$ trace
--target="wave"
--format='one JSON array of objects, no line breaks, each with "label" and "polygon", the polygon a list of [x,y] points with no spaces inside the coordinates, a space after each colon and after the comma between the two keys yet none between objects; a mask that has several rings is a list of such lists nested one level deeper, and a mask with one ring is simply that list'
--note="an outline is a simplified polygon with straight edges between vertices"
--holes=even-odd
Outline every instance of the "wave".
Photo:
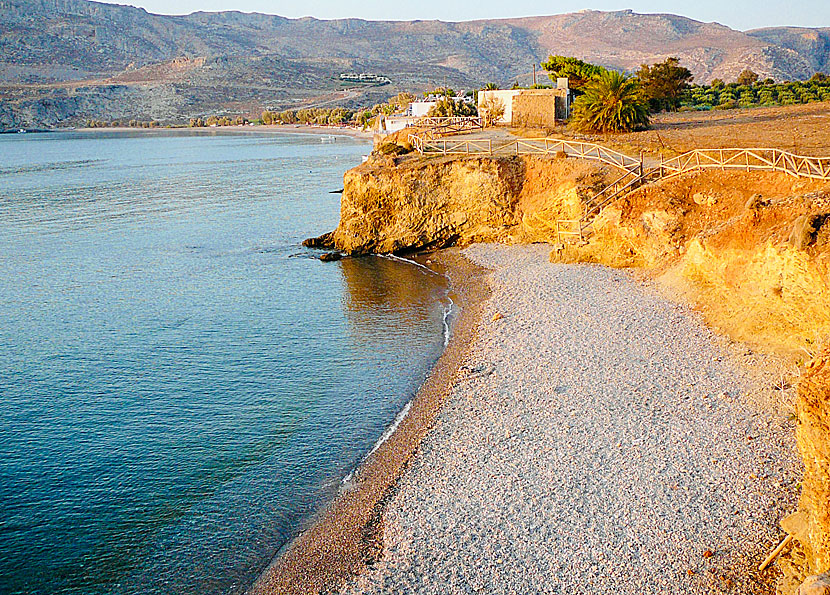
[{"label": "wave", "polygon": [[[367,454],[363,457],[358,465],[343,478],[342,485],[346,487],[350,484],[355,472],[370,457],[391,437],[408,414],[412,405],[412,397],[398,413],[392,423],[379,438]],[[450,296],[445,295],[446,302],[442,302],[443,308],[442,322],[443,328],[443,348],[447,347],[451,337],[451,322],[456,310],[454,302]],[[447,277],[416,261],[390,254],[380,255],[380,257],[407,263],[419,267],[432,275],[447,278]]]}]

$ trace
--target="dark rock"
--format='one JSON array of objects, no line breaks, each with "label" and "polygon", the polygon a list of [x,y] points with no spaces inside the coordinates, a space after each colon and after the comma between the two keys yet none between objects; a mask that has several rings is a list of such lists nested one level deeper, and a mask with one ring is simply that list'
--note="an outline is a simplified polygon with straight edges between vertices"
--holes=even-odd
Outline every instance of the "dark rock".
[{"label": "dark rock", "polygon": [[334,248],[334,232],[329,232],[315,238],[309,238],[303,241],[302,245],[307,248],[330,249]]},{"label": "dark rock", "polygon": [[747,202],[745,208],[750,211],[755,211],[760,209],[766,206],[764,201],[762,195],[758,194],[754,194]]},{"label": "dark rock", "polygon": [[826,214],[806,214],[798,217],[794,223],[793,229],[789,238],[789,243],[797,249],[804,250],[815,242],[817,234],[822,228],[827,220],[830,219],[830,215]]},{"label": "dark rock", "polygon": [[338,252],[328,252],[323,254],[319,257],[321,261],[328,262],[341,260],[343,257],[342,253]]}]

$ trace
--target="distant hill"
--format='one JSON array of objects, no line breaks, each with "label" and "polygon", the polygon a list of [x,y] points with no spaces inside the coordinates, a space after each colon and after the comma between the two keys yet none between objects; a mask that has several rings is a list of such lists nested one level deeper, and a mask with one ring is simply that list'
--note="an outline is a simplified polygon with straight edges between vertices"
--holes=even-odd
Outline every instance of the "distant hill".
[{"label": "distant hill", "polygon": [[827,73],[830,69],[830,28],[813,28],[781,27],[779,28],[767,28],[748,31],[747,34],[771,45],[791,50],[795,52],[809,64],[809,70]]},{"label": "distant hill", "polygon": [[[462,88],[490,83],[527,82],[532,67],[551,53],[573,55],[609,67],[628,70],[675,55],[703,82],[716,77],[731,80],[746,67],[778,80],[807,78],[817,70],[828,69],[828,29],[765,29],[743,33],[718,24],[703,23],[675,15],[641,15],[630,11],[608,12],[589,11],[544,17],[452,23],[437,21],[386,22],[382,21],[291,19],[270,15],[229,12],[168,16],[149,14],[144,9],[78,0],[0,0],[0,126],[53,125],[86,119],[179,119],[216,112],[239,113],[306,105],[354,105],[370,103],[401,90],[423,90],[442,83]],[[349,71],[377,73],[393,80],[385,87],[342,84],[338,74]]]}]

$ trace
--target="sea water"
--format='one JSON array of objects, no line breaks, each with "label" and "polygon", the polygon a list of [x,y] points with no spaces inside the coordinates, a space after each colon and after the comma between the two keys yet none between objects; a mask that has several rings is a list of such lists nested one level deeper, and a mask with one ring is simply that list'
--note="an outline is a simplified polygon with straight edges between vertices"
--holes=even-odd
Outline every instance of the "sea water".
[{"label": "sea water", "polygon": [[370,149],[365,141],[341,137],[323,144],[318,135],[161,132],[81,132],[0,136],[0,593],[243,593],[278,551],[336,492],[343,478],[366,456],[412,397],[444,347],[447,287],[443,278],[403,261],[372,257],[323,264],[299,242],[337,226],[342,175]]}]

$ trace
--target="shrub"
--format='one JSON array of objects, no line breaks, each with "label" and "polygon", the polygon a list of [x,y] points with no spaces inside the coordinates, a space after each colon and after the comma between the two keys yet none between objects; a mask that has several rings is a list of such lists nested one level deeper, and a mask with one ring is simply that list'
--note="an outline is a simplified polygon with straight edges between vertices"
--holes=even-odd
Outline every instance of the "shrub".
[{"label": "shrub", "polygon": [[585,85],[583,95],[577,98],[573,107],[572,124],[577,130],[587,132],[623,132],[646,129],[649,125],[649,104],[642,94],[638,81],[615,71],[607,71]]},{"label": "shrub", "polygon": [[385,142],[376,149],[376,152],[381,155],[394,156],[399,156],[411,152],[412,149],[400,144],[393,142]]},{"label": "shrub", "polygon": [[717,105],[713,107],[713,109],[720,110],[725,110],[734,109],[738,107],[738,103],[734,100],[730,99]]}]

